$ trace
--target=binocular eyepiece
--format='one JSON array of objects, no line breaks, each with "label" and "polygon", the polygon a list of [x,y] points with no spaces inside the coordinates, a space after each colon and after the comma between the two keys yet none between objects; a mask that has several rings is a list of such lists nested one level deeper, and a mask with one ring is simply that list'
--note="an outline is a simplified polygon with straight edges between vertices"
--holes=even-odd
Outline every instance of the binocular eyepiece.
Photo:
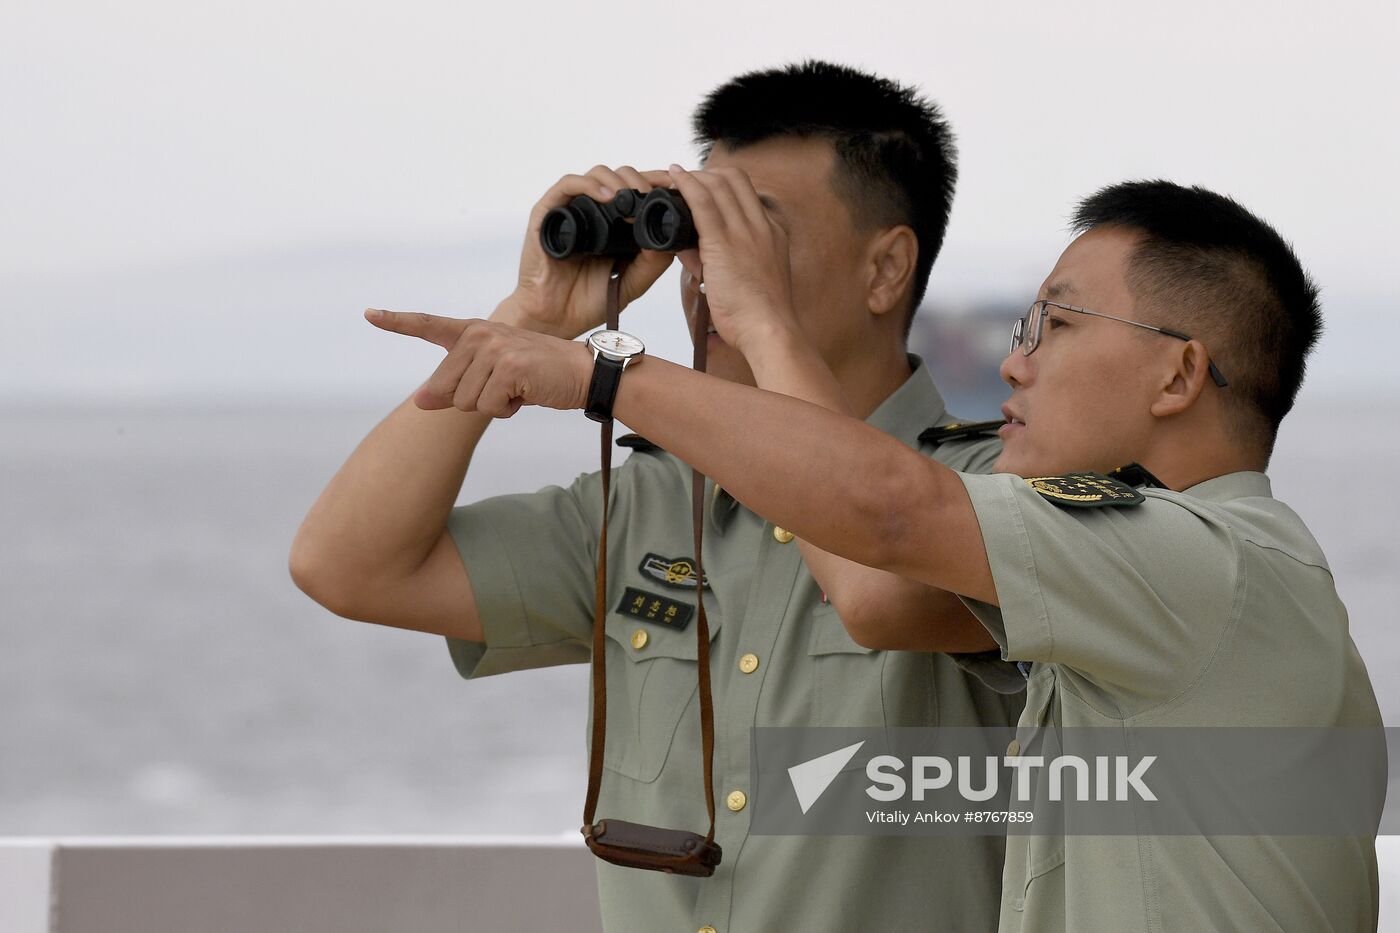
[{"label": "binocular eyepiece", "polygon": [[567,206],[551,209],[545,216],[540,233],[541,246],[548,255],[556,259],[565,259],[575,256],[599,256],[622,257],[632,256],[642,249],[673,252],[696,247],[698,240],[691,214],[681,194],[673,189],[654,189],[646,194],[634,189],[625,189],[618,192],[611,202],[603,203],[585,195],[576,196]]}]

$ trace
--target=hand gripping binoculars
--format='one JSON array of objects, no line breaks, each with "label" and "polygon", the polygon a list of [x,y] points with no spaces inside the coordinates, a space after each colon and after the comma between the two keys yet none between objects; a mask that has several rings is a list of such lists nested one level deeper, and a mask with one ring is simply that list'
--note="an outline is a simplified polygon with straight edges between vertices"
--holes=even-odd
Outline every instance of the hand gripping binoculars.
[{"label": "hand gripping binoculars", "polygon": [[690,210],[678,190],[657,188],[645,194],[635,189],[625,189],[618,192],[611,202],[603,203],[585,195],[576,196],[567,206],[552,209],[546,214],[540,230],[541,246],[549,256],[560,260],[578,256],[631,257],[642,249],[673,252],[696,247],[698,240]]}]

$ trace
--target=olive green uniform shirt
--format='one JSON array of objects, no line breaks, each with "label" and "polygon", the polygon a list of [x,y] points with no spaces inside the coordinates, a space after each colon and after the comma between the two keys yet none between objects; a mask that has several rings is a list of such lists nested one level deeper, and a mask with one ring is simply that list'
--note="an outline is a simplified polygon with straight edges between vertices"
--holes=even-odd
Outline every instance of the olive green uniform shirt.
[{"label": "olive green uniform shirt", "polygon": [[[689,933],[709,926],[719,933],[771,933],[776,930],[989,931],[996,928],[1003,859],[1003,838],[750,836],[750,730],[757,726],[1014,725],[1023,698],[1024,676],[992,652],[957,658],[935,653],[873,651],[855,644],[807,571],[793,538],[710,486],[703,549],[715,716],[716,837],[724,858],[712,878],[694,879],[597,863],[604,927],[613,933]],[[664,624],[671,600],[693,606],[694,590],[665,582],[642,567],[648,556],[671,560],[692,557],[691,468],[662,451],[636,451],[614,472],[609,534],[607,646],[608,716],[599,816],[701,832],[707,827],[702,781],[694,618],[681,629]],[[495,498],[455,509],[448,525],[468,569],[485,635],[485,645],[448,639],[452,657],[464,678],[589,660],[601,502],[600,477],[592,473],[568,487]],[[915,448],[923,428],[953,422],[921,361],[913,373],[867,421]],[[957,470],[988,470],[1000,444],[980,438],[946,443],[928,452]],[[648,595],[640,617],[624,613],[639,592]]]},{"label": "olive green uniform shirt", "polygon": [[[1056,506],[1015,475],[963,476],[983,534],[1001,608],[965,599],[1002,646],[1004,658],[1032,663],[1020,734],[1061,727],[1113,727],[1131,744],[1133,729],[1168,726],[1381,726],[1378,706],[1323,554],[1299,516],[1272,496],[1268,478],[1261,473],[1241,472],[1215,477],[1181,492],[1142,488],[1146,501],[1138,506],[1081,508]],[[1001,922],[1002,933],[1049,933],[1053,931],[1362,931],[1376,928],[1378,896],[1374,838],[1286,836],[1013,836],[1008,839]]]}]

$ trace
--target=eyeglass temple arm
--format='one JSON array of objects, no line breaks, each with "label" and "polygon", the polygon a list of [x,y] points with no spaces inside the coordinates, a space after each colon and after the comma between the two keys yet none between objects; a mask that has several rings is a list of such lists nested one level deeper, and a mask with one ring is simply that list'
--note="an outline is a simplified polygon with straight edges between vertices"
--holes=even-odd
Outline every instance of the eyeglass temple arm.
[{"label": "eyeglass temple arm", "polygon": [[[1222,388],[1227,387],[1228,383],[1213,360],[1208,360],[1208,372],[1217,386]],[[1156,330],[1165,335],[1189,342],[1194,338],[1175,330],[1163,327],[1152,327]]]}]

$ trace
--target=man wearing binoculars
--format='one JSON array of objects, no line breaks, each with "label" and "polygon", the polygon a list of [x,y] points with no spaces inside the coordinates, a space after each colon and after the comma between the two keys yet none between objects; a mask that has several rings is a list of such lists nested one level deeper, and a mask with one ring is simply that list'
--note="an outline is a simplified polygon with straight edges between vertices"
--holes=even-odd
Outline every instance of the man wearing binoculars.
[{"label": "man wearing binoculars", "polygon": [[[703,575],[694,572],[689,469],[662,450],[634,440],[637,450],[613,472],[606,627],[608,720],[601,812],[662,826],[698,828],[707,820],[701,786],[695,631],[687,611],[701,591],[711,631],[719,842],[725,856],[712,877],[700,879],[599,865],[600,901],[609,931],[769,931],[779,929],[990,930],[996,928],[1004,847],[1001,837],[794,837],[749,835],[750,730],[756,726],[1004,726],[1017,721],[1024,679],[995,655],[995,642],[957,600],[937,590],[825,554],[745,508],[719,487],[706,488]],[[937,109],[906,87],[850,69],[814,62],[741,76],[711,93],[694,117],[706,170],[693,174],[602,168],[562,178],[533,208],[515,290],[491,317],[527,330],[572,339],[601,325],[615,257],[629,258],[620,280],[620,305],[636,300],[680,255],[682,305],[690,321],[707,304],[715,327],[705,336],[710,374],[787,394],[857,417],[914,448],[927,428],[954,423],[922,362],[906,354],[905,341],[946,228],[956,173],[951,133]],[[597,541],[602,518],[600,477],[452,508],[470,459],[491,418],[451,408],[454,392],[481,388],[452,351],[464,321],[386,312],[368,315],[375,325],[427,337],[450,351],[437,372],[369,435],[329,484],[303,524],[292,552],[292,576],[309,595],[344,617],[446,635],[458,671],[466,678],[590,659]],[[925,450],[953,469],[984,473],[999,452],[997,441],[971,435]],[[725,240],[723,255],[701,268],[684,201],[717,205],[694,234]],[[872,650],[851,640],[846,627],[914,632]],[[920,621],[937,618],[944,638],[934,654],[918,635]],[[782,338],[793,327],[820,353],[818,366]]]}]

